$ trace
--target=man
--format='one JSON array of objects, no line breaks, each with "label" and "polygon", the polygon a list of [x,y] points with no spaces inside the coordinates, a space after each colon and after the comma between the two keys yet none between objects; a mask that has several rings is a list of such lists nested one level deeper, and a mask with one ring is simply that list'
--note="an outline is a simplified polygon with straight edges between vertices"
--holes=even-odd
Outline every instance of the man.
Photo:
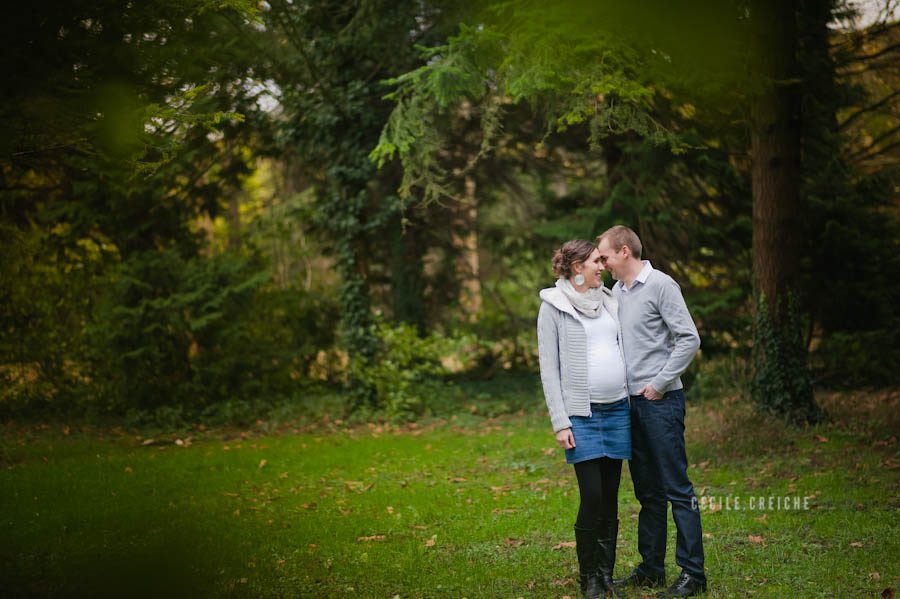
[{"label": "man", "polygon": [[642,244],[633,230],[623,226],[614,226],[597,238],[602,263],[617,282],[612,290],[618,299],[632,420],[632,458],[629,465],[636,496],[640,503],[638,547],[643,560],[630,575],[616,582],[620,587],[665,585],[665,561],[667,530],[667,502],[671,503],[677,531],[676,562],[683,571],[676,582],[657,597],[687,597],[706,591],[701,521],[697,499],[687,473],[687,461],[683,431],[685,408],[683,388],[680,376],[688,366],[700,345],[699,336],[677,283],[669,276],[653,268],[648,260],[641,261]]}]

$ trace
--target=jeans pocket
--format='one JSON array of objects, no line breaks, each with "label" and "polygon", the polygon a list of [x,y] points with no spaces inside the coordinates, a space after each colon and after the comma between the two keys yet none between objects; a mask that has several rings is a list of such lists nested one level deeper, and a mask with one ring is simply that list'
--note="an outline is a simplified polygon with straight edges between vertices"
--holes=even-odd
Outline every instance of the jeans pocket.
[{"label": "jeans pocket", "polygon": [[673,414],[674,402],[664,399],[658,400],[646,400],[643,407],[640,420],[642,428],[648,437],[654,439],[665,437],[671,429],[673,421]]}]

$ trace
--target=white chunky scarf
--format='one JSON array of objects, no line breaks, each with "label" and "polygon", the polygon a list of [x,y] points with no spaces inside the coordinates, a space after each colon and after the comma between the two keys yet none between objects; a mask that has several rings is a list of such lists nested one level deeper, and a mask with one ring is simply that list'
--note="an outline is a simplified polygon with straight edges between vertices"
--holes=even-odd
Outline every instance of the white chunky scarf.
[{"label": "white chunky scarf", "polygon": [[556,282],[556,287],[560,289],[571,303],[581,314],[589,318],[596,318],[600,316],[603,308],[603,299],[604,295],[601,287],[595,288],[590,288],[584,293],[579,292],[574,288],[569,280],[565,278],[559,278]]}]

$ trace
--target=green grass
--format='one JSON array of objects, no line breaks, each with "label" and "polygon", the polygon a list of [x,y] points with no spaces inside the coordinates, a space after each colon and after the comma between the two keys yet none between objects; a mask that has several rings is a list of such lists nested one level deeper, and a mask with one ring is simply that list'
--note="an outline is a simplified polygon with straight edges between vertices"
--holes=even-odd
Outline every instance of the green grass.
[{"label": "green grass", "polygon": [[[5,596],[173,596],[577,597],[574,548],[556,546],[569,540],[579,497],[573,474],[555,447],[535,389],[525,387],[517,405],[535,404],[533,409],[489,419],[478,416],[489,402],[483,397],[460,415],[404,428],[326,424],[296,432],[262,423],[242,435],[220,431],[198,433],[186,444],[142,445],[143,438],[118,431],[73,431],[6,426],[0,446],[0,595]],[[900,583],[900,543],[897,394],[820,395],[831,419],[826,425],[798,430],[760,419],[741,401],[729,399],[688,406],[687,433],[692,480],[702,496],[741,501],[741,509],[703,510],[710,597],[875,597]],[[636,526],[638,509],[626,467],[620,497],[619,575],[637,563]],[[808,510],[749,510],[750,497],[811,497]],[[670,526],[668,576],[674,579],[674,526]]]}]

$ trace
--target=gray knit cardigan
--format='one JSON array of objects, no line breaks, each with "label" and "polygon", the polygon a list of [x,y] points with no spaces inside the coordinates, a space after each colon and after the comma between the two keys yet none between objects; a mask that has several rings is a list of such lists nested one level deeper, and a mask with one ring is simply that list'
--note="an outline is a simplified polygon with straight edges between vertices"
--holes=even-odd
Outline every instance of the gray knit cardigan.
[{"label": "gray knit cardigan", "polygon": [[[584,327],[577,318],[575,309],[560,289],[554,287],[541,290],[540,297],[542,301],[537,320],[537,332],[541,378],[546,402],[554,432],[572,427],[569,417],[574,415],[587,417],[591,415],[587,355],[587,341]],[[610,291],[603,286],[604,305],[612,316],[618,327],[619,350],[624,365],[625,361],[621,345],[622,333],[618,315],[618,304]]]}]

